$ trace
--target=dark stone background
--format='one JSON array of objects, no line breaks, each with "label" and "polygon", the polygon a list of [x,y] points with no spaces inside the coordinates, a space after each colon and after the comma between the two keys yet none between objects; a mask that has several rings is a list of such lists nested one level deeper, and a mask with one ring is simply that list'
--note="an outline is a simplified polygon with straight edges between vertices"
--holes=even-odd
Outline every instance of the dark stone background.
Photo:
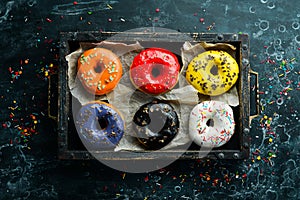
[{"label": "dark stone background", "polygon": [[[125,1],[80,1],[74,6],[73,1],[17,0],[12,1],[2,0],[0,4],[0,28],[1,32],[0,55],[0,172],[0,199],[300,199],[299,120],[299,74],[300,36],[299,31],[300,9],[298,0],[285,1],[273,0],[235,1],[209,0],[205,1],[187,0],[176,0],[154,1],[149,0]],[[215,161],[211,160],[193,161],[178,161],[159,171],[141,174],[130,174],[117,171],[104,166],[96,161],[57,161],[57,151],[55,123],[47,118],[47,88],[48,80],[44,71],[49,69],[49,74],[54,73],[58,65],[59,31],[84,31],[88,30],[121,31],[140,27],[162,27],[185,32],[204,32],[233,33],[242,32],[250,34],[251,46],[251,68],[259,73],[260,95],[262,108],[261,115],[252,122],[251,137],[251,157],[246,160]],[[200,22],[199,18],[204,18],[204,23]],[[26,128],[30,134],[23,133]],[[111,5],[112,9],[108,8],[107,4]],[[22,70],[22,74],[15,74]],[[156,12],[157,7],[160,11]]]}]

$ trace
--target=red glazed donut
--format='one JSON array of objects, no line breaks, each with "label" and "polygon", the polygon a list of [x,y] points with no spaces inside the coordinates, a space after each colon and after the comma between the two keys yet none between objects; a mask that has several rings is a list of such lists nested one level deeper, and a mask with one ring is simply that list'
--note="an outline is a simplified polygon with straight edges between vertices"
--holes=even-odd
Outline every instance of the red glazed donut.
[{"label": "red glazed donut", "polygon": [[167,50],[159,48],[149,48],[144,50],[137,55],[134,59],[132,64],[130,68],[130,76],[131,80],[135,87],[144,92],[150,94],[157,95],[165,93],[171,90],[175,86],[177,82],[180,69],[180,65],[176,56],[171,52]]}]

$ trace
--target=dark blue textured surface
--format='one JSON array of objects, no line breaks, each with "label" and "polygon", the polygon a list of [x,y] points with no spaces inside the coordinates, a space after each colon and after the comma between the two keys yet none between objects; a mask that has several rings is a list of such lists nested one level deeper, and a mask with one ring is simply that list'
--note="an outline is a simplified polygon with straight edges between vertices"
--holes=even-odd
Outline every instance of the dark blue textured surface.
[{"label": "dark blue textured surface", "polygon": [[[0,4],[0,28],[1,34],[0,56],[0,123],[9,124],[7,128],[0,126],[0,199],[210,199],[300,199],[300,149],[299,96],[300,48],[299,30],[300,16],[299,1],[295,0],[287,1],[271,0],[237,1],[208,0],[204,1],[192,0],[177,0],[153,1],[147,0],[129,1],[80,1],[74,6],[73,1],[19,0],[10,1],[2,0]],[[212,161],[178,161],[162,170],[151,173],[137,174],[126,174],[110,169],[95,161],[58,161],[55,123],[47,118],[47,82],[44,78],[43,68],[58,64],[57,56],[59,44],[58,31],[81,31],[85,30],[122,31],[140,27],[162,27],[185,32],[208,32],[229,33],[244,32],[250,34],[251,52],[250,63],[253,70],[259,72],[260,96],[260,103],[263,108],[259,117],[252,121],[251,136],[251,156],[248,160]],[[24,142],[17,125],[28,126],[27,122],[31,122],[31,113],[36,113],[38,120],[37,129],[40,134],[33,134]],[[24,71],[16,80],[12,78],[9,68]],[[28,65],[23,63],[25,59],[29,59]],[[10,113],[15,114],[11,119]]]}]

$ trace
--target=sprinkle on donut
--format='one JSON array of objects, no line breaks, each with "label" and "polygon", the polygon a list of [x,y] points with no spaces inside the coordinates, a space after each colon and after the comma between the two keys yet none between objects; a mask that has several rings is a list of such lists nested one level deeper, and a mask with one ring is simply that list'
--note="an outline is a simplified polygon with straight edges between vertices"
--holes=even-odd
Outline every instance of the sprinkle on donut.
[{"label": "sprinkle on donut", "polygon": [[206,147],[219,147],[223,145],[228,142],[234,133],[235,128],[235,124],[233,112],[232,108],[227,104],[223,102],[217,101],[205,101],[195,106],[191,112],[189,122],[189,134],[195,143],[201,146]]},{"label": "sprinkle on donut", "polygon": [[102,48],[96,48],[85,51],[79,58],[78,61],[78,71],[77,75],[85,89],[89,92],[93,94],[99,95],[103,95],[108,93],[112,91],[116,86],[120,80],[122,75],[122,65],[117,55],[115,55],[112,51]]},{"label": "sprinkle on donut", "polygon": [[176,56],[171,52],[167,50],[159,48],[150,48],[145,50],[144,50],[137,55],[134,59],[132,64],[130,68],[130,77],[133,84],[137,88],[143,92],[154,95],[159,95],[167,92],[171,90],[177,83],[180,69],[180,65]]},{"label": "sprinkle on donut", "polygon": [[200,54],[193,59],[189,64],[186,71],[186,77],[187,81],[197,89],[200,93],[205,95],[216,96],[224,93],[228,91],[236,82],[238,78],[239,70],[238,64],[233,57],[226,52],[220,51],[211,50]]}]

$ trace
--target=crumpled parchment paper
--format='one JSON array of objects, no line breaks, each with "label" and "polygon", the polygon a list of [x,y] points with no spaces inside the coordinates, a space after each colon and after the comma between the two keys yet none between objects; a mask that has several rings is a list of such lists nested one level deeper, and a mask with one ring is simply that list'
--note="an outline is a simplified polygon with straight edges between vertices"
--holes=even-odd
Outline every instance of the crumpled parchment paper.
[{"label": "crumpled parchment paper", "polygon": [[[66,56],[66,59],[68,63],[68,82],[71,94],[83,105],[91,101],[100,100],[108,100],[110,104],[117,108],[120,113],[123,117],[125,121],[125,132],[123,137],[114,151],[128,150],[131,151],[144,151],[143,147],[138,142],[135,137],[135,134],[132,128],[133,121],[133,117],[136,111],[143,105],[150,102],[154,99],[163,100],[173,106],[179,118],[180,126],[178,134],[175,137],[169,144],[162,148],[163,150],[175,148],[192,142],[188,134],[189,116],[191,111],[195,105],[204,100],[216,100],[223,101],[232,106],[237,106],[239,103],[238,93],[236,87],[234,87],[224,94],[215,97],[211,97],[203,95],[199,95],[197,90],[193,86],[189,85],[185,78],[185,70],[190,61],[201,52],[213,49],[223,50],[234,56],[236,48],[231,45],[222,43],[218,44],[199,43],[193,46],[190,42],[185,42],[181,50],[181,53],[183,65],[179,78],[177,86],[167,93],[162,95],[156,96],[145,94],[136,89],[132,84],[128,72],[131,64],[134,58],[143,48],[139,43],[129,44],[114,42],[105,41],[98,43],[88,43],[86,42],[80,43],[80,48]],[[77,77],[77,60],[84,51],[95,47],[100,47],[108,49],[112,51],[119,56],[123,66],[123,75],[119,83],[113,91],[106,95],[96,96],[85,91],[80,81]]]}]

